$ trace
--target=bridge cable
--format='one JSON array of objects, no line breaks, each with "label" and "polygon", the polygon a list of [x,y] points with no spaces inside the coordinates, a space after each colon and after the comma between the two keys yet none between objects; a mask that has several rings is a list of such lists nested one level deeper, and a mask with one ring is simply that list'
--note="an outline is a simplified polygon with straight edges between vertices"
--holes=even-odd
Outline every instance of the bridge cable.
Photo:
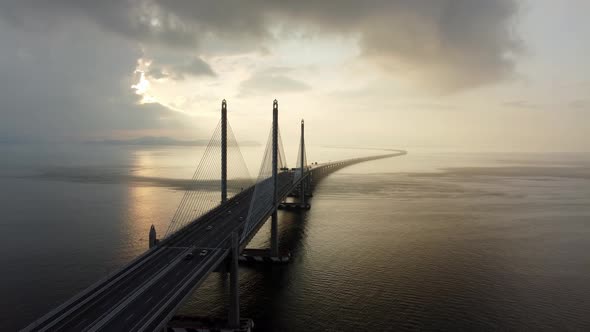
[{"label": "bridge cable", "polygon": [[[221,171],[221,122],[219,122],[199,162],[191,180],[170,223],[165,236],[169,236],[173,234],[213,209],[220,205],[221,191],[220,185]],[[252,182],[246,164],[232,129],[228,122],[227,142],[228,168],[228,198],[233,197],[245,188],[252,187]]]}]

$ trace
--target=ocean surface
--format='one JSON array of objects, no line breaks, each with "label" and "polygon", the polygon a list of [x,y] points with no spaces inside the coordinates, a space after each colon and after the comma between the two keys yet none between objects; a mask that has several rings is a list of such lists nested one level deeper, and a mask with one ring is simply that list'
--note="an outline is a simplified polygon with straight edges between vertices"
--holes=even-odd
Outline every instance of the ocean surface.
[{"label": "ocean surface", "polygon": [[[311,201],[312,209],[305,213],[281,212],[279,217],[281,246],[291,251],[293,259],[289,266],[241,267],[240,283],[242,316],[254,319],[258,330],[297,331],[477,330],[590,330],[590,154],[465,153],[408,148],[405,156],[369,162],[346,168],[326,178],[317,188]],[[0,145],[0,332],[20,329],[147,249],[148,229],[153,223],[160,234],[164,233],[203,150],[198,147],[159,147],[84,145]],[[228,284],[215,273],[190,298],[178,313],[225,317]],[[372,150],[317,147],[308,146],[308,161],[326,161],[380,153]],[[251,174],[256,174],[262,151],[257,146],[241,149]],[[252,248],[268,245],[269,229],[264,227],[251,244]],[[297,148],[286,149],[294,158]]]}]

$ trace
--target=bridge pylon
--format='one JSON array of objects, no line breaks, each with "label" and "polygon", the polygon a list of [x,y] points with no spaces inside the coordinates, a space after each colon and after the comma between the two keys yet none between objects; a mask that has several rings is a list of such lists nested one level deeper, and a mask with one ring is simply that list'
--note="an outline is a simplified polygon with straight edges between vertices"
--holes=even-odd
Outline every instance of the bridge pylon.
[{"label": "bridge pylon", "polygon": [[221,204],[225,203],[227,200],[227,104],[225,98],[222,102],[221,111]]},{"label": "bridge pylon", "polygon": [[300,162],[301,176],[303,179],[300,183],[299,194],[299,198],[300,208],[306,210],[310,209],[310,204],[306,201],[306,197],[310,197],[311,195],[310,187],[311,181],[311,174],[308,174],[308,169],[306,156],[305,139],[305,134],[304,121],[302,118],[301,123],[301,131],[300,154]]},{"label": "bridge pylon", "polygon": [[278,232],[278,216],[277,209],[280,202],[278,200],[278,102],[275,98],[273,102],[273,113],[272,136],[272,171],[273,193],[273,210],[271,220],[271,256],[278,257],[279,255]]},{"label": "bridge pylon", "polygon": [[311,174],[309,174],[307,165],[305,145],[305,132],[304,121],[302,118],[301,123],[301,128],[300,145],[298,159],[299,163],[298,167],[299,177],[297,178],[299,182],[297,189],[292,192],[290,196],[298,198],[300,202],[283,202],[279,204],[278,209],[295,210],[308,210],[312,207],[306,200],[307,197],[311,197]]}]

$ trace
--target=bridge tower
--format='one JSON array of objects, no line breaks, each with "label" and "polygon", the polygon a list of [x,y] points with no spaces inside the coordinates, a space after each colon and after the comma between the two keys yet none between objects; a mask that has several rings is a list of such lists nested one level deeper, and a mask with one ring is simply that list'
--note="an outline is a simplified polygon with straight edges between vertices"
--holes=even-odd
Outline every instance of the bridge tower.
[{"label": "bridge tower", "polygon": [[273,102],[273,113],[272,136],[272,171],[273,193],[273,208],[271,224],[271,256],[275,257],[279,257],[278,238],[278,217],[277,210],[279,202],[278,201],[278,102],[275,98]]},{"label": "bridge tower", "polygon": [[225,203],[227,200],[227,104],[225,98],[222,102],[221,111],[221,204]]},{"label": "bridge tower", "polygon": [[289,195],[300,198],[298,202],[279,202],[278,209],[298,210],[309,210],[311,206],[306,200],[307,197],[312,197],[311,192],[311,176],[313,172],[308,172],[305,145],[305,124],[303,118],[301,121],[301,130],[300,143],[298,155],[298,171],[295,172],[295,180],[299,181],[297,188]]},{"label": "bridge tower", "polygon": [[[306,157],[305,155],[305,151],[304,128],[304,121],[302,118],[301,123],[301,132],[300,151],[301,155],[300,156],[300,163],[301,177],[304,178],[305,174],[305,166],[306,168],[305,161]],[[303,209],[306,205],[305,198],[305,194],[306,180],[302,180],[300,184],[300,203]]]}]

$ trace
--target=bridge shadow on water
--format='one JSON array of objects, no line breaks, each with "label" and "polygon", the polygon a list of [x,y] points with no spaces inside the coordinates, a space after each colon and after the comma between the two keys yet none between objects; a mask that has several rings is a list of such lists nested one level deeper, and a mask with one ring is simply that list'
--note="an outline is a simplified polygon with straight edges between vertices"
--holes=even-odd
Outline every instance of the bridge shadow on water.
[{"label": "bridge shadow on water", "polygon": [[[256,331],[276,329],[280,325],[276,318],[280,315],[285,315],[289,310],[289,303],[284,302],[286,298],[292,298],[284,295],[293,291],[291,286],[298,277],[297,271],[303,262],[304,258],[303,252],[309,212],[305,211],[279,211],[279,240],[281,252],[291,252],[291,261],[287,264],[272,265],[274,264],[240,265],[240,308],[242,317],[254,319]],[[213,273],[189,298],[176,314],[181,315],[222,318],[226,318],[228,313],[229,283],[229,274],[223,273]],[[250,243],[249,248],[268,248],[270,244],[270,218]]]}]

